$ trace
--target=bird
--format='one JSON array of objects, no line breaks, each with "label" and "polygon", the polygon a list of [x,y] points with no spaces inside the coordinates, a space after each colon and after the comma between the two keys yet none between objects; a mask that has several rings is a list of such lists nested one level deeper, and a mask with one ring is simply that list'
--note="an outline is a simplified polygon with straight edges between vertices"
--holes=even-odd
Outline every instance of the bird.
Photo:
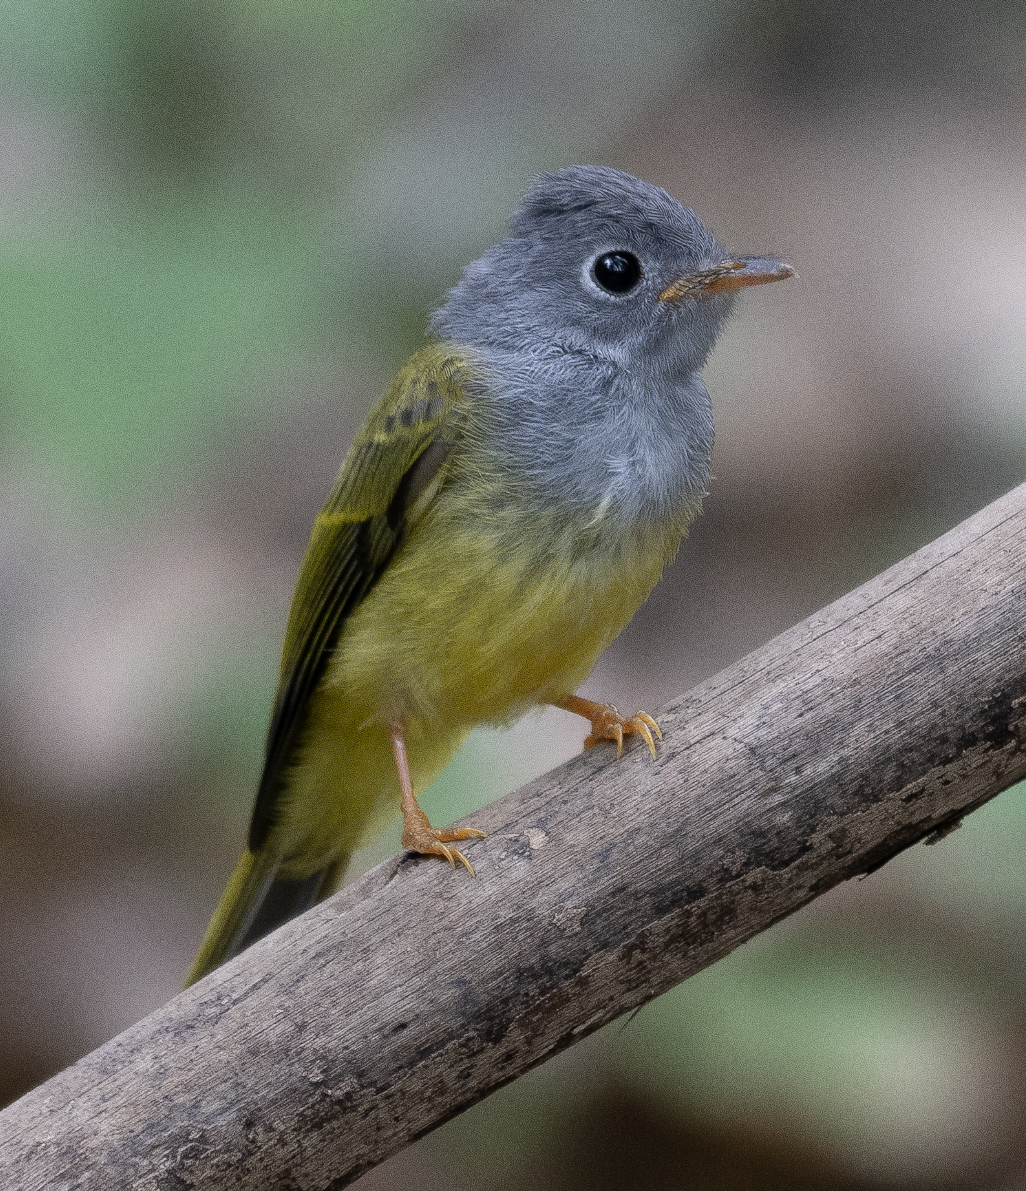
[{"label": "bird", "polygon": [[706,494],[714,438],[710,397],[699,374],[732,307],[736,289],[790,278],[795,270],[779,260],[727,252],[695,213],[658,186],[607,166],[577,165],[535,177],[510,221],[509,234],[472,263],[429,320],[429,341],[406,362],[359,432],[313,528],[289,612],[264,761],[245,849],[212,919],[186,986],[335,890],[353,851],[403,812],[403,847],[475,870],[458,844],[485,834],[474,827],[435,829],[417,801],[477,724],[506,725],[538,705],[553,704],[589,721],[585,748],[639,736],[654,756],[661,729],[645,711],[630,716],[575,694],[601,654],[632,618],[676,553]]}]

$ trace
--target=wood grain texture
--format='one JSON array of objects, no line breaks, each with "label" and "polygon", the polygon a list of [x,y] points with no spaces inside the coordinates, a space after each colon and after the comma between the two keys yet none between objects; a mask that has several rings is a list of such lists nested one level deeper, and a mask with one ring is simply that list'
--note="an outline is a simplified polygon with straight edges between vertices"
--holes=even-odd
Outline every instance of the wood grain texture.
[{"label": "wood grain texture", "polygon": [[281,930],[0,1114],[0,1186],[6,1188],[337,1188],[517,1075],[687,977],[840,881],[875,868],[909,845],[944,828],[1026,774],[1026,490],[1024,485],[930,545],[661,710],[664,741],[654,762],[637,742],[618,764],[611,748],[599,747],[474,816],[491,838],[469,846],[478,880],[429,860],[399,856]]}]

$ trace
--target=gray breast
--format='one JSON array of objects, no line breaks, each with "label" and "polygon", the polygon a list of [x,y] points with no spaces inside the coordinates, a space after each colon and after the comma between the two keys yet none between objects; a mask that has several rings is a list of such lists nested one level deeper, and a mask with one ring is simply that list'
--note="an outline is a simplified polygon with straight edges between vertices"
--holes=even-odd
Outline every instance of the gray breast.
[{"label": "gray breast", "polygon": [[712,416],[708,393],[698,373],[672,376],[575,354],[526,362],[509,358],[489,361],[487,393],[483,393],[489,447],[498,466],[511,470],[511,480],[525,482],[541,499],[566,507],[577,519],[602,518],[630,525],[673,516],[705,494],[713,440]]}]

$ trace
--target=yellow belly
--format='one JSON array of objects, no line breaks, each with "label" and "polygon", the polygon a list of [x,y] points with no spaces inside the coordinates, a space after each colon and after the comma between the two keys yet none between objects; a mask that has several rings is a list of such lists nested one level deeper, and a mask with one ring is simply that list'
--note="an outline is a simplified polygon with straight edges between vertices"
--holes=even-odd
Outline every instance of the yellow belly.
[{"label": "yellow belly", "polygon": [[326,676],[311,702],[305,742],[290,778],[280,843],[286,856],[302,852],[302,865],[285,864],[284,874],[300,877],[360,845],[384,826],[399,810],[399,791],[388,731],[391,721],[404,723],[414,788],[421,793],[447,765],[471,728],[479,723],[508,723],[532,706],[570,695],[585,679],[602,651],[630,620],[678,546],[686,521],[635,535],[604,535],[599,527],[559,523],[553,517],[519,510],[492,519],[452,498],[427,514],[347,623]]}]

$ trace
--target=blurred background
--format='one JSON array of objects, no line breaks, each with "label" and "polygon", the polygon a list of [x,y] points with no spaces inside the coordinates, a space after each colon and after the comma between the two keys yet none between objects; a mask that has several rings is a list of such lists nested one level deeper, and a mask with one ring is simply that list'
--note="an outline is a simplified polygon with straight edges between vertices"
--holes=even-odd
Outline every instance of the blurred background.
[{"label": "blurred background", "polygon": [[[705,514],[654,597],[600,664],[586,691],[631,707],[655,707],[942,532],[1026,477],[1026,11],[1024,0],[868,0],[858,5],[801,0],[146,0],[0,0],[0,1099],[9,1101],[174,996],[245,836],[289,597],[311,523],[362,415],[424,333],[426,313],[503,226],[533,173],[578,161],[610,163],[669,188],[738,251],[776,253],[797,266],[797,281],[744,295],[705,375],[718,413],[715,477]],[[365,1177],[364,1188],[1026,1188],[1026,801],[1013,788],[934,848],[917,847],[871,877],[835,891],[665,997],[505,1089]],[[471,810],[578,751],[583,727],[555,710],[506,734],[479,731],[424,802],[437,823]],[[363,869],[399,848],[395,830],[359,859]]]}]

